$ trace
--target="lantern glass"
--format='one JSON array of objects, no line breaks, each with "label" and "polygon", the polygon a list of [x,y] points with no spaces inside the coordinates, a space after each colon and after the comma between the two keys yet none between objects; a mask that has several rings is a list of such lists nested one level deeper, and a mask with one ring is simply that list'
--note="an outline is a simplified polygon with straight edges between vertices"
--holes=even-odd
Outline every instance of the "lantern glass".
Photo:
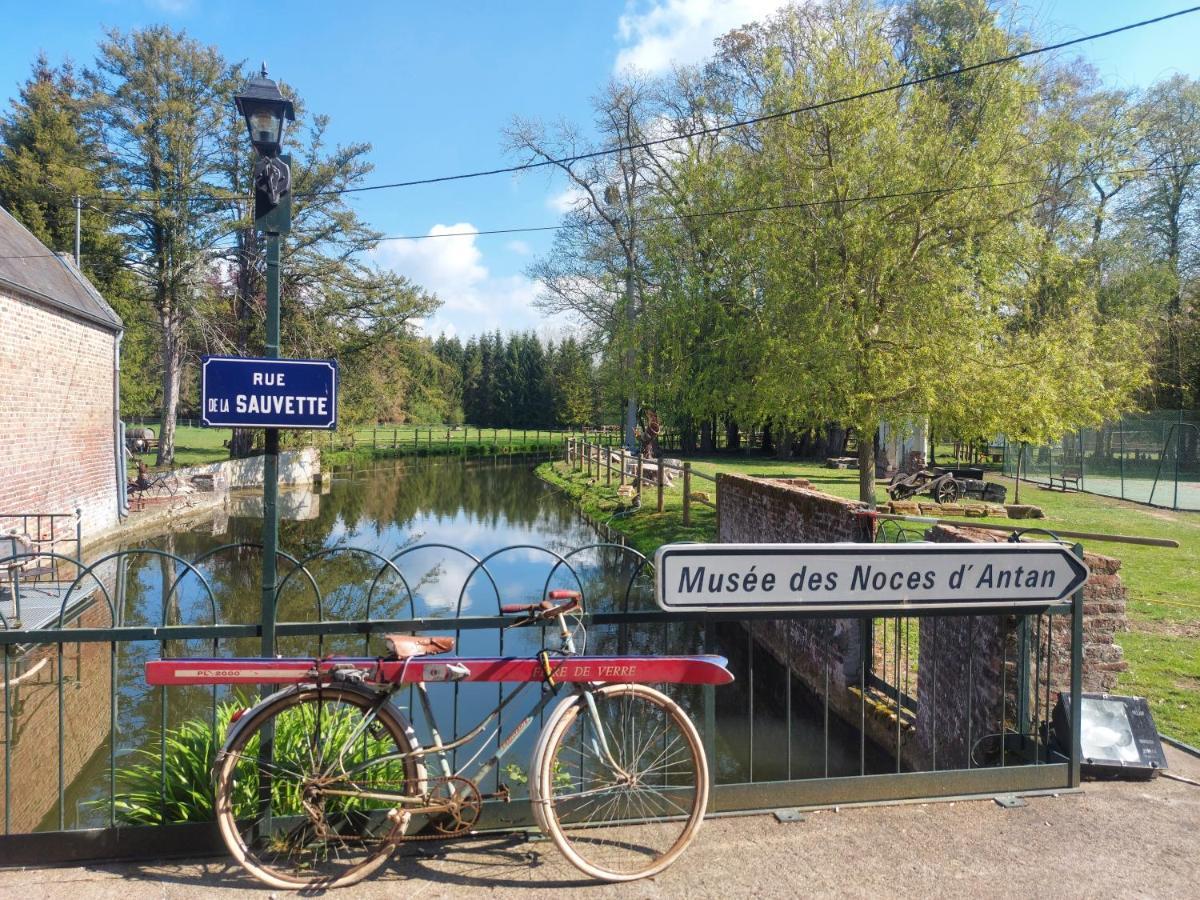
[{"label": "lantern glass", "polygon": [[252,143],[256,146],[263,145],[276,145],[280,143],[283,121],[282,115],[275,111],[268,109],[260,109],[247,114],[247,119]]}]

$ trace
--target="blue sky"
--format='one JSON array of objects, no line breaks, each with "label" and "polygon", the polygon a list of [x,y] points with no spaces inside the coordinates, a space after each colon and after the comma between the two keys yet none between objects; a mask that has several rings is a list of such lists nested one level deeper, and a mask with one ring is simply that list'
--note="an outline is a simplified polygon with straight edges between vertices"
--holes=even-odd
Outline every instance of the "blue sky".
[{"label": "blue sky", "polygon": [[[0,34],[0,101],[14,94],[38,51],[88,64],[105,27],[128,29],[163,22],[216,45],[231,59],[266,60],[272,74],[293,84],[310,109],[332,116],[331,141],[370,141],[376,182],[405,180],[504,165],[500,131],[515,116],[588,121],[588,100],[620,66],[631,62],[651,71],[701,59],[718,33],[771,12],[782,0],[584,0],[434,3],[409,0],[293,0],[270,3],[257,0],[57,0],[52,4],[12,3]],[[570,323],[546,323],[530,304],[537,290],[522,271],[551,241],[549,233],[511,236],[472,236],[384,244],[376,258],[437,292],[445,305],[425,327],[433,334],[445,330],[464,336],[495,328],[562,332]],[[374,227],[393,235],[554,224],[560,212],[564,185],[537,171],[519,178],[504,176],[366,194],[354,199],[355,206]],[[1175,72],[1200,75],[1200,13],[1076,48],[1112,84],[1138,87]],[[1022,6],[1018,14],[1050,43],[1183,8],[1186,0],[1042,0]]]}]

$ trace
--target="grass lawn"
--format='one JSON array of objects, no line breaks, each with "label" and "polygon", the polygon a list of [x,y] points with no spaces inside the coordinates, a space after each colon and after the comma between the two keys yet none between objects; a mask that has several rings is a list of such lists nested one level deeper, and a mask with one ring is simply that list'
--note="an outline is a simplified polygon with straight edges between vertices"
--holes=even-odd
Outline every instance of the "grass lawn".
[{"label": "grass lawn", "polygon": [[[222,461],[229,458],[229,452],[225,443],[231,438],[232,430],[225,428],[210,428],[194,426],[176,425],[176,438],[175,467],[199,465]],[[140,457],[152,469],[157,454],[152,450]],[[126,466],[131,474],[136,474],[136,461],[130,458]],[[149,426],[156,435],[160,434],[159,426]]]},{"label": "grass lawn", "polygon": [[[1101,496],[1048,490],[1026,483],[1021,485],[1021,501],[1042,507],[1047,518],[1027,523],[1045,528],[1176,539],[1181,547],[1168,549],[1095,541],[1084,542],[1088,550],[1122,559],[1121,576],[1128,589],[1130,631],[1117,637],[1131,668],[1120,679],[1120,690],[1150,698],[1159,729],[1192,745],[1200,745],[1200,513],[1159,510]],[[613,519],[610,524],[625,533],[636,548],[649,556],[663,542],[709,540],[715,537],[715,514],[709,508],[692,503],[692,527],[683,528],[681,480],[664,494],[664,513],[656,513],[654,489],[643,489],[643,510]],[[833,470],[814,464],[730,456],[692,458],[693,471],[713,475],[720,471],[774,477],[803,477],[830,494],[857,499],[858,493],[857,471]],[[579,499],[585,512],[603,522],[621,509],[615,485],[591,484],[584,473],[570,472],[564,463],[541,465],[538,473]],[[1014,500],[1014,481],[988,472],[987,479],[1007,484],[1009,501]],[[1023,524],[1010,519],[964,519],[965,525],[976,523]],[[714,493],[712,484],[695,477],[691,489]],[[885,502],[887,493],[878,485],[876,498]]]},{"label": "grass lawn", "polygon": [[[335,466],[406,455],[481,455],[556,449],[561,446],[565,433],[560,430],[459,427],[398,425],[348,428],[331,434],[326,432],[299,433],[301,445],[312,445],[321,449],[324,463]],[[228,459],[228,449],[225,445],[232,435],[232,429],[177,425],[175,467],[205,464]],[[149,466],[153,464],[154,453],[143,456]],[[150,426],[158,435],[159,426]]]}]

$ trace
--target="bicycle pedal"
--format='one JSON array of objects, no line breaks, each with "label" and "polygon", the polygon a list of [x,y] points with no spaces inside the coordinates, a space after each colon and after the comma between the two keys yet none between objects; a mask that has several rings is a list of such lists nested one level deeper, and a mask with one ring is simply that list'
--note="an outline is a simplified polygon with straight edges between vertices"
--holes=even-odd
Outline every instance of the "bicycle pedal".
[{"label": "bicycle pedal", "polygon": [[482,800],[499,800],[506,803],[511,802],[511,793],[509,788],[506,784],[501,784],[496,792],[488,793],[480,795]]}]

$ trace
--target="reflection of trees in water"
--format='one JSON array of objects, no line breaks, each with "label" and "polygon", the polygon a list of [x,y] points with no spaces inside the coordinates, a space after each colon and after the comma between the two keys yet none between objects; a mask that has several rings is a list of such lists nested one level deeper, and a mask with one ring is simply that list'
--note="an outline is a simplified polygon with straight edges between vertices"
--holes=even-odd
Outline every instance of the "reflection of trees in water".
[{"label": "reflection of trees in water", "polygon": [[[281,524],[281,548],[299,558],[332,546],[365,545],[387,557],[425,541],[421,531],[439,525],[477,524],[455,542],[478,557],[511,543],[536,543],[562,554],[598,540],[564,496],[547,488],[522,466],[441,462],[374,469],[337,482],[322,497],[317,519]],[[373,555],[340,551],[308,565],[323,592],[322,613],[325,619],[358,620],[370,615],[374,619],[408,618],[410,610],[406,580],[411,588],[416,616],[453,618],[464,581],[471,576],[463,596],[462,615],[495,615],[496,604],[539,599],[556,560],[554,555],[529,551],[506,552],[489,563],[501,597],[468,557],[441,549],[423,548],[400,557],[396,564],[404,580]],[[220,641],[136,642],[117,646],[118,733],[113,737],[122,753],[137,747],[153,748],[152,739],[164,721],[171,727],[190,717],[209,717],[215,691],[201,687],[150,689],[144,684],[144,662],[160,656],[258,656],[259,638]],[[175,561],[142,554],[126,556],[122,589],[113,596],[119,622],[129,625],[208,624],[214,616],[200,580]],[[218,623],[245,624],[259,621],[261,600],[261,550],[240,546],[223,551],[198,565],[213,590]],[[550,578],[549,588],[583,588],[591,613],[624,609],[627,586],[638,562],[635,556],[607,547],[589,549],[569,559],[579,581],[562,565]],[[589,627],[587,653],[684,653],[681,631],[635,624],[620,634],[616,628]],[[167,550],[191,561],[221,545],[261,540],[261,520],[234,517],[221,534],[203,531],[173,533],[137,544]],[[558,647],[557,632],[552,629],[462,631],[459,651],[465,655],[533,655],[543,646]],[[382,639],[356,635],[279,639],[278,651],[287,655],[384,653]],[[278,621],[317,621],[318,611],[312,585],[297,571],[280,592]],[[653,608],[652,579],[644,568],[629,592],[629,610]],[[72,791],[106,793],[108,761],[100,759]],[[460,724],[494,704],[499,693],[491,687],[463,693],[480,699],[463,704]],[[293,567],[281,558],[279,568],[281,580]],[[232,694],[224,686],[215,692],[218,698]],[[108,679],[107,666],[95,676]],[[175,582],[175,596],[166,595]]]},{"label": "reflection of trees in water", "polygon": [[445,519],[465,514],[469,520],[491,529],[501,529],[506,525],[527,529],[536,526],[552,532],[578,532],[581,520],[568,502],[521,466],[446,462],[440,462],[373,469],[349,474],[336,474],[332,493],[322,496],[319,517],[309,521],[283,524],[284,546],[289,549],[314,548],[326,540],[334,523],[339,521],[366,534],[381,535],[386,527],[405,528],[419,518],[435,517]]}]

